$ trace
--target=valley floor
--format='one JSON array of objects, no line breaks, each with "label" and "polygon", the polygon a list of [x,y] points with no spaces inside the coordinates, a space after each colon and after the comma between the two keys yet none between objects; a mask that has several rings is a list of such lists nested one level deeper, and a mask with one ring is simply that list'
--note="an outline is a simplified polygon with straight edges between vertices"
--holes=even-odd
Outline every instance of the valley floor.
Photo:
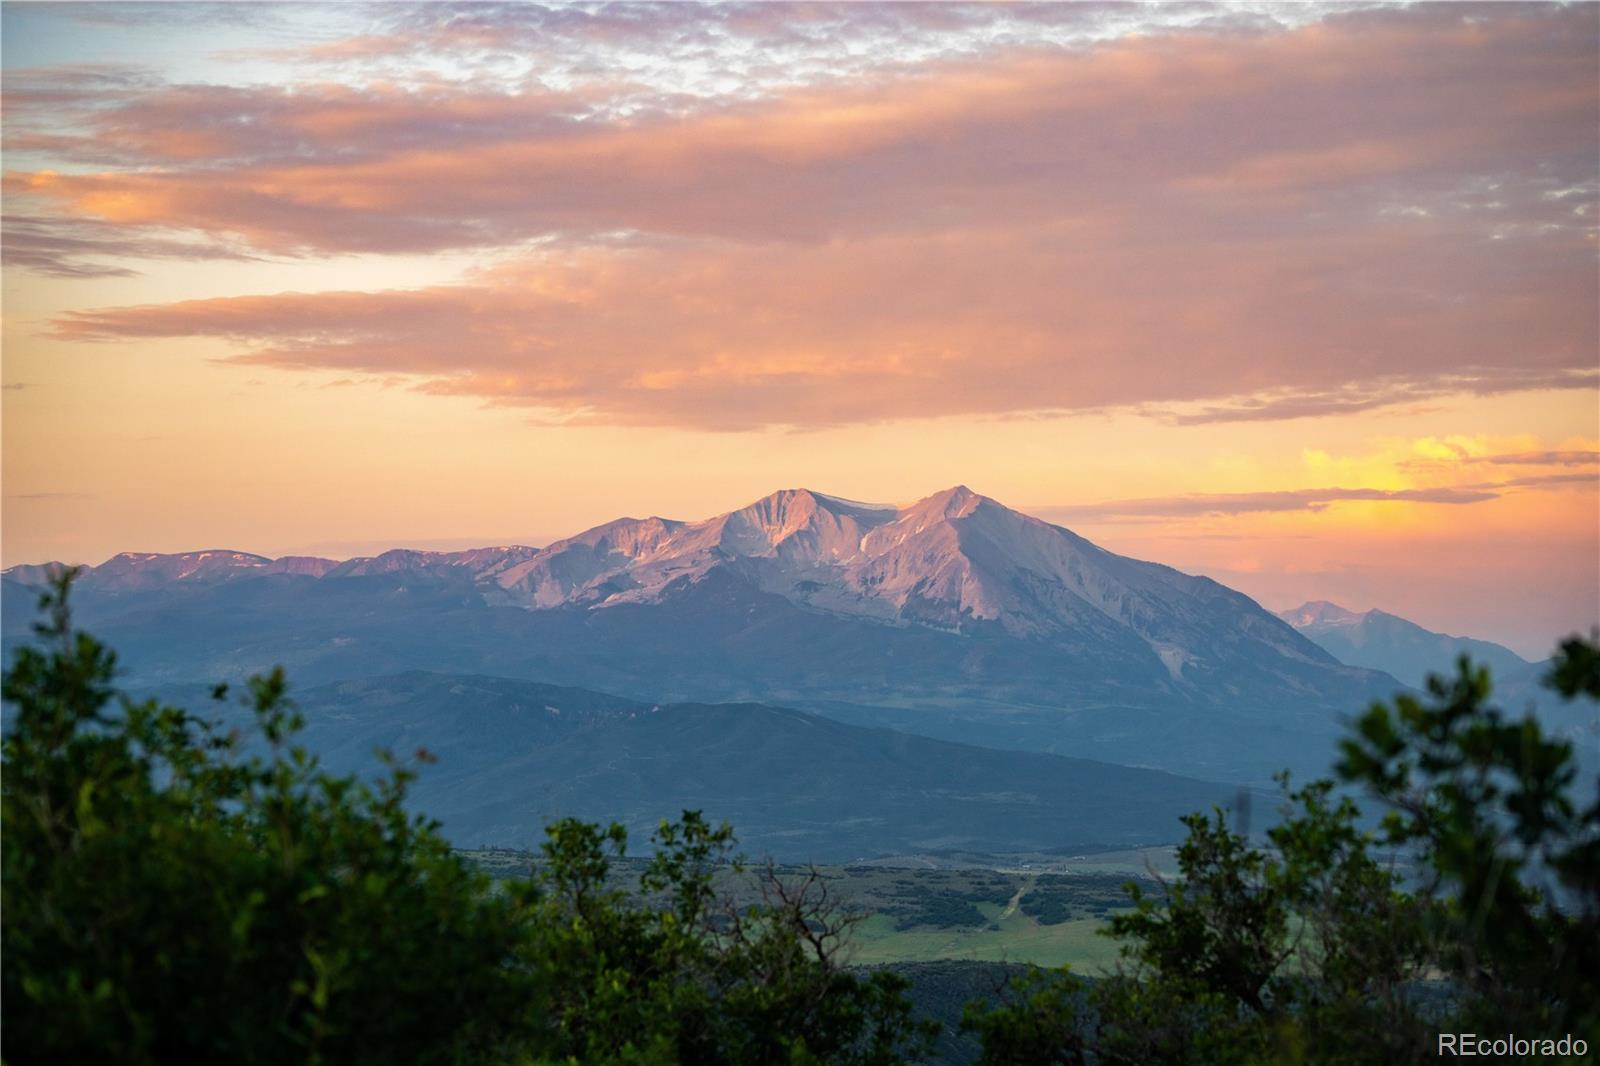
[{"label": "valley floor", "polygon": [[[842,909],[863,916],[852,932],[846,949],[850,963],[866,966],[947,961],[973,961],[1056,967],[1067,965],[1086,975],[1105,971],[1117,958],[1117,944],[1100,933],[1109,914],[1126,906],[1125,882],[1135,878],[1159,892],[1152,883],[1172,868],[1170,847],[1069,857],[1039,856],[1008,858],[1005,866],[939,866],[937,857],[906,856],[878,863],[814,868]],[[533,855],[518,851],[483,850],[462,852],[470,860],[496,877],[524,876],[531,867]],[[750,877],[728,874],[720,887],[739,903],[756,901]],[[631,883],[641,859],[620,862],[616,871],[619,883]],[[806,876],[808,868],[780,865],[776,871],[786,879]]]}]

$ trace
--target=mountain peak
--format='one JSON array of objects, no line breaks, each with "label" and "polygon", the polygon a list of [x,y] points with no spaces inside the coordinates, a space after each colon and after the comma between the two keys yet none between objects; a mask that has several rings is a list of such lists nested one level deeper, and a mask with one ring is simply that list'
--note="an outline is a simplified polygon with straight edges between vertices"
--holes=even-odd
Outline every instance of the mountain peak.
[{"label": "mountain peak", "polygon": [[[103,566],[92,576],[94,591],[125,592],[190,578],[195,596],[239,578],[265,582],[288,597],[311,580],[358,572],[371,576],[339,590],[338,602],[408,591],[403,601],[449,609],[523,607],[538,618],[505,613],[472,630],[507,634],[487,661],[553,664],[586,656],[609,677],[625,676],[605,634],[649,656],[650,672],[672,677],[680,661],[709,677],[735,662],[752,664],[786,691],[828,692],[835,667],[874,693],[909,671],[918,700],[940,700],[946,691],[1010,692],[1015,678],[1039,664],[1049,684],[1026,689],[1027,706],[1044,707],[1067,697],[1097,708],[1251,699],[1277,707],[1286,677],[1309,689],[1367,684],[1314,643],[1243,596],[1215,582],[1105,551],[1070,531],[1026,514],[957,484],[903,508],[867,504],[802,488],[784,488],[732,511],[694,521],[622,518],[538,549],[513,546],[445,553],[399,550],[333,567],[321,560],[268,561],[238,553],[195,553],[190,558],[139,556]],[[411,637],[391,651],[341,650],[342,614],[327,637],[332,654],[410,659],[417,644]],[[1336,605],[1315,602],[1300,609],[1314,617],[1355,617]],[[274,595],[254,597],[241,579],[239,602],[289,602]],[[1355,634],[1373,620],[1329,627]],[[877,640],[865,625],[886,627]]]},{"label": "mountain peak", "polygon": [[891,515],[897,510],[893,505],[862,502],[827,494],[803,487],[777,490],[734,513],[761,512],[777,517],[807,518],[820,510],[839,516],[882,513],[886,516]]},{"label": "mountain peak", "polygon": [[1355,612],[1327,600],[1316,600],[1307,602],[1293,609],[1279,612],[1279,617],[1297,629],[1315,625],[1341,625],[1358,623],[1372,612]]},{"label": "mountain peak", "polygon": [[974,492],[965,485],[957,485],[928,496],[907,508],[905,512],[930,517],[959,518],[971,514],[981,502],[994,502]]},{"label": "mountain peak", "polygon": [[781,554],[798,561],[842,560],[858,554],[865,532],[894,518],[897,512],[891,507],[859,503],[801,488],[777,491],[739,510],[708,522],[719,534],[718,547],[736,556],[762,556]]},{"label": "mountain peak", "polygon": [[[121,552],[97,566],[84,568],[84,578],[104,588],[134,588],[151,587],[173,581],[199,581],[224,580],[245,572],[261,572],[273,561],[261,555],[227,549],[209,549],[177,553]],[[12,576],[15,581],[28,575],[37,580],[43,572],[32,574],[21,572]]]},{"label": "mountain peak", "polygon": [[1452,669],[1453,662],[1464,653],[1480,664],[1489,666],[1498,680],[1526,678],[1533,664],[1510,649],[1495,643],[1433,631],[1411,620],[1375,608],[1358,614],[1324,601],[1313,601],[1279,616],[1342,662],[1355,666],[1386,671],[1408,684],[1422,688],[1431,674]]},{"label": "mountain peak", "polygon": [[736,513],[754,513],[763,515],[780,525],[792,520],[803,520],[826,506],[821,495],[804,488],[789,488],[776,491],[755,501]]}]

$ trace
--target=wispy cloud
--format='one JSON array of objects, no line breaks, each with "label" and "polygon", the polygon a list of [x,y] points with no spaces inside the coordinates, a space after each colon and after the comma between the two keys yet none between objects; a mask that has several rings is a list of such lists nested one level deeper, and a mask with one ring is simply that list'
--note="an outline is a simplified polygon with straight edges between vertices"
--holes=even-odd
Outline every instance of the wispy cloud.
[{"label": "wispy cloud", "polygon": [[[1472,505],[1500,499],[1519,489],[1546,489],[1575,484],[1600,489],[1600,472],[1565,472],[1524,475],[1501,480],[1442,486],[1395,489],[1337,487],[1216,494],[1189,494],[1104,501],[1090,504],[1040,507],[1040,515],[1065,521],[1088,519],[1120,520],[1173,519],[1283,512],[1318,512],[1343,501],[1394,502],[1424,505]],[[1587,453],[1540,453],[1560,455]]]},{"label": "wispy cloud", "polygon": [[6,265],[25,267],[47,276],[65,278],[127,277],[139,273],[127,262],[156,259],[200,260],[211,259],[243,260],[257,258],[218,241],[160,235],[144,230],[132,230],[109,223],[83,219],[36,216],[6,215],[0,222],[5,241],[0,246],[0,257]]},{"label": "wispy cloud", "polygon": [[1500,454],[1477,457],[1466,457],[1463,461],[1499,465],[1595,466],[1600,466],[1600,451],[1586,450],[1559,450]]},{"label": "wispy cloud", "polygon": [[1537,487],[1561,485],[1583,485],[1600,488],[1600,471],[1589,473],[1578,473],[1535,475],[1522,476],[1495,483],[1494,488],[1521,487]]},{"label": "wispy cloud", "polygon": [[1221,494],[1185,495],[1108,501],[1091,504],[1048,507],[1040,510],[1041,516],[1065,520],[1092,518],[1172,518],[1233,515],[1268,512],[1319,511],[1342,501],[1393,501],[1426,504],[1465,505],[1485,502],[1500,497],[1495,490],[1484,488],[1439,488],[1391,490],[1360,488],[1332,488]]},{"label": "wispy cloud", "polygon": [[1151,407],[1143,412],[1175,425],[1196,425],[1234,422],[1273,421],[1351,414],[1400,405],[1407,405],[1454,394],[1491,395],[1516,391],[1541,390],[1593,389],[1600,385],[1600,370],[1585,368],[1536,368],[1513,366],[1487,366],[1406,378],[1380,375],[1376,380],[1343,384],[1333,389],[1280,389],[1253,396],[1231,398],[1225,402],[1170,408]]},{"label": "wispy cloud", "polygon": [[1532,476],[1594,481],[1600,477],[1600,451],[1584,449],[1543,450],[1508,452],[1475,452],[1459,442],[1429,440],[1432,451],[1444,451],[1443,457],[1437,454],[1427,458],[1409,458],[1396,463],[1398,469],[1436,476],[1446,471],[1476,468],[1481,475],[1483,467],[1542,467],[1561,468],[1584,467],[1592,468],[1588,473],[1575,474],[1527,475]]}]

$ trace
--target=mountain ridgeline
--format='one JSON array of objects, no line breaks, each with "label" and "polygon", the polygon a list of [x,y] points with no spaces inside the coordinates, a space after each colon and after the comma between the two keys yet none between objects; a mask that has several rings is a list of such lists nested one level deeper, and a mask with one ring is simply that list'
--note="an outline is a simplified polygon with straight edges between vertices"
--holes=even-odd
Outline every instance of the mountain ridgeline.
[{"label": "mountain ridgeline", "polygon": [[1376,609],[1357,613],[1327,601],[1313,601],[1280,613],[1280,617],[1343,662],[1388,672],[1405,683],[1421,688],[1429,674],[1449,669],[1459,656],[1466,655],[1491,669],[1499,686],[1536,679],[1549,663],[1533,664],[1502,645],[1492,642],[1434,632],[1404,618]]},{"label": "mountain ridgeline", "polygon": [[[542,548],[507,546],[448,553],[402,550],[342,562],[296,557],[275,560],[233,551],[119,556],[83,574],[76,593],[81,622],[121,649],[129,680],[148,687],[235,678],[282,663],[297,684],[313,685],[415,670],[515,678],[603,691],[651,703],[755,701],[967,743],[1154,767],[1201,777],[1260,782],[1282,766],[1319,772],[1341,717],[1400,687],[1386,674],[1346,665],[1247,597],[1211,580],[1113,554],[1072,533],[958,486],[903,508],[863,504],[804,490],[787,490],[709,520],[620,519]],[[11,644],[25,634],[31,600],[19,586],[39,583],[45,567],[15,567],[5,574],[5,638]]]}]

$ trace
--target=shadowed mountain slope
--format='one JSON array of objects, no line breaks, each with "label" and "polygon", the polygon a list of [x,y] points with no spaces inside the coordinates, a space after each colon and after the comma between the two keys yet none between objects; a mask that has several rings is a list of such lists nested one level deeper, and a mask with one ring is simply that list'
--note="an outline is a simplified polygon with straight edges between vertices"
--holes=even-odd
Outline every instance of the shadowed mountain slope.
[{"label": "shadowed mountain slope", "polygon": [[533,845],[547,821],[566,815],[622,821],[636,840],[644,840],[662,817],[693,808],[734,824],[747,850],[795,860],[839,860],[954,848],[995,853],[1171,842],[1182,837],[1179,815],[1234,800],[1235,788],[1161,773],[1057,756],[988,750],[883,730],[859,728],[801,712],[755,704],[648,704],[581,690],[499,678],[413,672],[315,687],[296,696],[308,722],[303,741],[339,771],[370,773],[376,747],[404,756],[426,747],[438,760],[422,769],[413,797],[459,845]]}]

